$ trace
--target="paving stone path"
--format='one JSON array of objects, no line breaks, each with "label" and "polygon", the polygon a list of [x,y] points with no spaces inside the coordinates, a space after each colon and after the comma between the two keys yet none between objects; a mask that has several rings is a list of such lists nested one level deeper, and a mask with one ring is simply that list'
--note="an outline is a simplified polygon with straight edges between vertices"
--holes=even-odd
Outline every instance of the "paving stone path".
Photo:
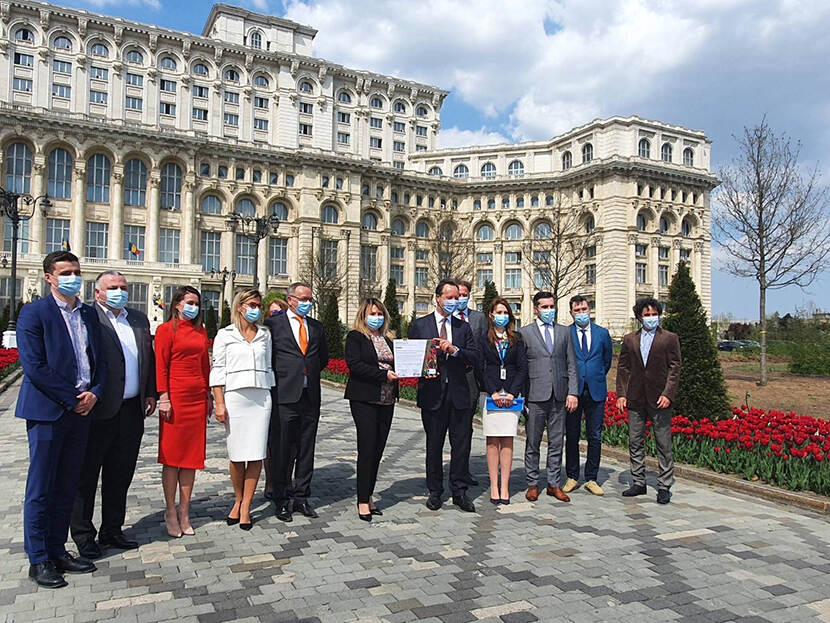
[{"label": "paving stone path", "polygon": [[356,519],[354,427],[341,391],[325,389],[312,497],[321,517],[313,521],[298,515],[290,525],[273,518],[273,506],[257,497],[254,529],[248,533],[224,524],[232,500],[222,429],[213,420],[209,426],[207,470],[197,474],[192,516],[197,536],[169,540],[163,527],[160,469],[156,462],[157,424],[150,419],[128,505],[128,535],[142,543],[140,550],[124,553],[109,549],[93,575],[68,576],[70,587],[55,591],[39,589],[26,578],[27,562],[22,548],[21,508],[27,462],[25,425],[13,417],[14,387],[0,397],[0,621],[173,621],[204,623],[224,621],[422,621],[445,622],[609,621],[782,622],[830,621],[830,522],[825,518],[680,480],[670,506],[657,506],[652,488],[648,497],[622,499],[620,492],[627,484],[626,466],[604,463],[600,476],[607,496],[598,499],[579,489],[569,505],[545,496],[532,505],[523,498],[522,442],[517,440],[510,506],[497,509],[489,503],[483,439],[478,429],[473,446],[473,472],[483,484],[474,490],[478,513],[465,514],[448,505],[436,513],[424,508],[424,436],[417,412],[398,407],[378,486],[378,504],[385,513],[370,525]]}]

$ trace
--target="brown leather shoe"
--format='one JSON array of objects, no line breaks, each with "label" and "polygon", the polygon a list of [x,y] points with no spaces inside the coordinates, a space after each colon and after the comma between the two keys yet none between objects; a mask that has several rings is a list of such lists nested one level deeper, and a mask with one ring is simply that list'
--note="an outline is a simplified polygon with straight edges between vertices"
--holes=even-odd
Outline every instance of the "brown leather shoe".
[{"label": "brown leather shoe", "polygon": [[546,491],[547,495],[555,497],[558,500],[564,502],[570,502],[569,496],[559,487],[552,487],[548,486]]},{"label": "brown leather shoe", "polygon": [[538,486],[530,486],[527,490],[525,496],[527,500],[532,502],[537,501],[539,493]]}]

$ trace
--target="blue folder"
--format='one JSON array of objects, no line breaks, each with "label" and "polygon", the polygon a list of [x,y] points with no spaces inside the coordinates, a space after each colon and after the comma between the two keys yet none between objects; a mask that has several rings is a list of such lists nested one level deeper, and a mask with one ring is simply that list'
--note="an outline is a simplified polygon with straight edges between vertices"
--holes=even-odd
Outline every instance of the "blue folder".
[{"label": "blue folder", "polygon": [[522,411],[524,406],[524,397],[514,398],[511,407],[501,407],[497,406],[493,398],[489,396],[486,400],[486,407],[487,411]]}]

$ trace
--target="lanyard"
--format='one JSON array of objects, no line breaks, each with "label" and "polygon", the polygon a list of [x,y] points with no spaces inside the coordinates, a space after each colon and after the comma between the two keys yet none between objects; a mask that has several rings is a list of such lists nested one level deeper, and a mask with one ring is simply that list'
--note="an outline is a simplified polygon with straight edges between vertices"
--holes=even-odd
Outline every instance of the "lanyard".
[{"label": "lanyard", "polygon": [[497,351],[503,368],[504,364],[505,358],[508,347],[508,342],[505,338],[496,343]]}]

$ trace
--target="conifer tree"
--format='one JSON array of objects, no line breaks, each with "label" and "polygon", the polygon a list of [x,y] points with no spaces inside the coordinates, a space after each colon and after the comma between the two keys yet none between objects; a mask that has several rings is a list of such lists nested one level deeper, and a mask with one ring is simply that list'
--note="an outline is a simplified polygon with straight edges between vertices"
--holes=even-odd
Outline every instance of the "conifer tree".
[{"label": "conifer tree", "polygon": [[398,306],[396,287],[396,283],[394,279],[390,279],[387,284],[383,302],[387,310],[389,317],[389,328],[397,337],[401,329],[401,318]]},{"label": "conifer tree", "polygon": [[218,330],[218,312],[212,306],[205,311],[205,328],[209,339],[214,339]]},{"label": "conifer tree", "polygon": [[485,284],[485,288],[482,301],[482,311],[486,314],[493,299],[500,297],[496,288],[495,283],[491,281],[487,281]]},{"label": "conifer tree", "polygon": [[230,307],[227,301],[223,301],[220,320],[219,328],[223,328],[231,324],[231,320]]},{"label": "conifer tree", "polygon": [[323,325],[324,336],[328,349],[330,358],[343,358],[342,328],[339,318],[339,308],[336,295],[330,293],[326,300],[321,312],[320,321]]}]

